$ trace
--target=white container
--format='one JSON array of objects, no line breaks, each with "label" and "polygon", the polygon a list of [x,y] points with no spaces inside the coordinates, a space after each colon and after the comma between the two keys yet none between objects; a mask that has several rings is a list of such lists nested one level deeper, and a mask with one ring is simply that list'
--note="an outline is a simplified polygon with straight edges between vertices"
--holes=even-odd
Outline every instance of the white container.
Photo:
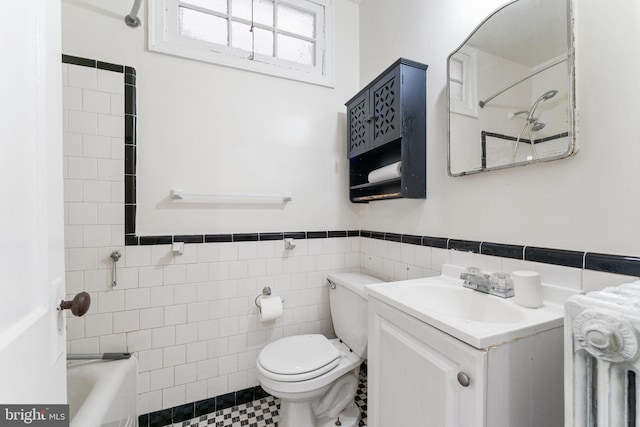
[{"label": "white container", "polygon": [[539,273],[532,271],[514,271],[512,274],[515,294],[514,301],[519,305],[524,307],[533,308],[541,307],[543,304],[543,292]]}]

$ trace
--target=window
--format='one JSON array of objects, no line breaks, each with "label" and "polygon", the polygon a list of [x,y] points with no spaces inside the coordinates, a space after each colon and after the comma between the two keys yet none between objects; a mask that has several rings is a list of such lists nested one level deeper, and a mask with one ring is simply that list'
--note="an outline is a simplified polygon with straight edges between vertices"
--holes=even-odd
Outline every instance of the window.
[{"label": "window", "polygon": [[328,86],[333,86],[332,47],[332,0],[155,0],[149,2],[149,28],[150,50],[297,80]]},{"label": "window", "polygon": [[476,59],[476,50],[465,46],[449,58],[449,75],[450,103],[451,111],[473,117],[477,117]]}]

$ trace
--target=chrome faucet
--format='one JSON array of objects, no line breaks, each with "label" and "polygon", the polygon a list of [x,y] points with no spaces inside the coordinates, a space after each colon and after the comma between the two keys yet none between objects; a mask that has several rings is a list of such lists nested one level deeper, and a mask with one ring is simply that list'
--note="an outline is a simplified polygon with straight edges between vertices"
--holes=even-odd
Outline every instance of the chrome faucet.
[{"label": "chrome faucet", "polygon": [[465,272],[461,273],[460,277],[463,281],[463,286],[477,291],[497,296],[503,298],[508,298],[514,296],[513,280],[510,274],[506,273],[494,273],[490,275],[481,271],[480,269],[473,267],[468,267]]}]

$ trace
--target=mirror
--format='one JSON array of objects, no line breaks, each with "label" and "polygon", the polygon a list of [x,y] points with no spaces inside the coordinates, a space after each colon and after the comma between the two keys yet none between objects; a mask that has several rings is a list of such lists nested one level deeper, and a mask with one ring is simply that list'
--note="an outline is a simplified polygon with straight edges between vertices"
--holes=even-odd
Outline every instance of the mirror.
[{"label": "mirror", "polygon": [[505,5],[483,21],[456,51],[449,56],[447,72],[448,80],[447,88],[449,131],[448,171],[452,177],[564,158],[576,153],[573,113],[574,101],[572,21],[570,0],[516,0]]}]

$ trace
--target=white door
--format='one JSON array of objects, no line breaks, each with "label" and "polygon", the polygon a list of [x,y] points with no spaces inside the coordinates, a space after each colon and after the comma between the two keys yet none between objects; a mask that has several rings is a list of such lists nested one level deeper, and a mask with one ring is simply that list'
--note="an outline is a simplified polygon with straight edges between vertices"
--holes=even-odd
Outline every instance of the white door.
[{"label": "white door", "polygon": [[64,324],[55,307],[55,301],[64,296],[63,192],[62,115],[61,94],[60,0],[14,0],[3,2],[0,17],[0,51],[3,55],[0,70],[0,218],[1,251],[0,256],[0,371],[0,404],[66,404],[66,357]]}]

